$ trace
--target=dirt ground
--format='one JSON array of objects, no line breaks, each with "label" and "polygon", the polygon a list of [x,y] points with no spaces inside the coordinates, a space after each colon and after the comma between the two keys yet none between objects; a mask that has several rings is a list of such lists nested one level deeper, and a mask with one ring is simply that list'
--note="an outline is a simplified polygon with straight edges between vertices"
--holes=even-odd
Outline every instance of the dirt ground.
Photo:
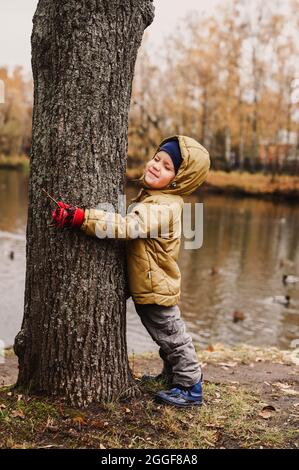
[{"label": "dirt ground", "polygon": [[126,403],[111,403],[92,407],[85,410],[69,409],[63,401],[23,396],[7,387],[15,382],[17,377],[17,359],[11,352],[5,359],[5,363],[0,365],[0,435],[0,448],[13,448],[60,447],[67,448],[206,448],[290,448],[294,449],[299,447],[299,367],[283,351],[245,347],[230,349],[221,346],[199,353],[204,377],[204,404],[200,409],[178,410],[174,408],[155,404],[154,393],[161,388],[161,384],[147,385],[140,380],[144,373],[157,374],[161,369],[161,360],[155,353],[130,357],[130,366],[141,387],[142,393],[141,397]]},{"label": "dirt ground", "polygon": [[[288,384],[298,390],[298,396],[293,394],[293,400],[297,396],[297,401],[299,401],[299,366],[288,364],[259,361],[247,364],[242,363],[224,362],[220,364],[203,364],[204,381],[219,384],[227,384],[244,385],[250,388],[258,388],[260,393],[266,396],[276,396],[273,384],[277,383]],[[156,374],[161,371],[161,360],[153,354],[138,357],[134,359],[134,368],[137,376],[147,373]],[[5,359],[5,363],[0,365],[0,387],[16,383],[18,370],[17,359],[14,355]],[[287,395],[282,398],[291,398]]]},{"label": "dirt ground", "polygon": [[[218,363],[204,363],[202,369],[205,383],[211,383],[219,385],[224,384],[236,386],[242,386],[257,393],[262,400],[266,403],[275,403],[275,407],[281,407],[287,411],[294,404],[298,404],[298,430],[299,428],[299,366],[289,363],[277,363],[268,361],[258,360],[257,362],[243,363],[236,363],[231,361]],[[148,357],[142,358],[135,358],[135,366],[137,374],[149,373],[154,374],[161,371],[161,362],[159,358],[153,358],[149,361]]]}]

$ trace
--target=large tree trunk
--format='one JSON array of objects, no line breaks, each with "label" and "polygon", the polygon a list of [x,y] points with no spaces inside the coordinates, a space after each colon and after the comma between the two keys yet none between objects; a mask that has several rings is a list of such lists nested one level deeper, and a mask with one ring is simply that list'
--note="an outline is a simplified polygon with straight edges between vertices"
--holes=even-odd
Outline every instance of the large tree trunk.
[{"label": "large tree trunk", "polygon": [[24,316],[22,328],[15,341],[15,351],[19,358],[19,375],[17,385],[35,392],[64,396],[72,405],[85,406],[92,402],[109,400],[133,394],[134,386],[127,358],[125,285],[126,274],[124,241],[89,238],[79,231],[59,231],[49,228],[49,216],[54,207],[42,191],[42,186],[52,195],[62,194],[65,201],[83,207],[94,207],[101,202],[117,203],[118,195],[124,193],[127,141],[127,129],[134,65],[144,30],[153,20],[154,8],[151,0],[63,0],[39,0],[33,22],[32,45],[32,64],[34,85],[33,139],[32,143],[27,234],[27,261]]}]

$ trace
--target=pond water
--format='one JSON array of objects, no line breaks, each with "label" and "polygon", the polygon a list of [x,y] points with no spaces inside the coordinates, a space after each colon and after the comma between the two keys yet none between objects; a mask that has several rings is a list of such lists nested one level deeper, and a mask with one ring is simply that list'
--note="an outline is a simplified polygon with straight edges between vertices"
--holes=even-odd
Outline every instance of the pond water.
[{"label": "pond water", "polygon": [[[194,250],[186,249],[182,243],[179,261],[182,277],[182,292],[180,304],[182,315],[195,344],[203,348],[219,342],[230,345],[241,343],[262,346],[275,346],[286,349],[291,347],[292,340],[299,338],[299,283],[285,286],[282,281],[283,274],[299,275],[299,205],[248,198],[242,198],[204,193],[190,196],[186,202],[203,202],[204,222],[202,247]],[[25,278],[25,260],[28,176],[18,171],[0,170],[0,338],[7,346],[12,344],[22,322]],[[149,337],[136,314],[133,303],[129,298],[127,305],[128,309],[128,351],[137,353],[157,350],[156,346]],[[272,297],[289,295],[291,299],[288,306],[275,302]],[[127,187],[128,200],[136,194],[136,188]],[[241,321],[233,322],[235,317],[241,317]]]}]

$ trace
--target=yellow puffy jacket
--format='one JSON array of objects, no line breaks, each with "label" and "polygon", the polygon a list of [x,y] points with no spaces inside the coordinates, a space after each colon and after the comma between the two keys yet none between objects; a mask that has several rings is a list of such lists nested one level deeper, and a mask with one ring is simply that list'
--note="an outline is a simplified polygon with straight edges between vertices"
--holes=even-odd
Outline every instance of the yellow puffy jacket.
[{"label": "yellow puffy jacket", "polygon": [[126,239],[128,276],[130,292],[135,303],[144,304],[153,303],[166,306],[172,306],[178,303],[180,296],[181,275],[177,263],[179,253],[181,234],[181,216],[183,205],[183,200],[182,196],[190,194],[206,180],[210,165],[209,152],[195,140],[189,137],[178,135],[163,140],[158,148],[170,140],[177,139],[181,150],[182,162],[174,179],[167,188],[157,190],[146,187],[143,175],[139,182],[143,186],[136,198],[132,199],[127,215],[124,217],[119,214],[97,209],[86,209],[84,221],[81,228],[86,234],[103,238],[108,237]]}]

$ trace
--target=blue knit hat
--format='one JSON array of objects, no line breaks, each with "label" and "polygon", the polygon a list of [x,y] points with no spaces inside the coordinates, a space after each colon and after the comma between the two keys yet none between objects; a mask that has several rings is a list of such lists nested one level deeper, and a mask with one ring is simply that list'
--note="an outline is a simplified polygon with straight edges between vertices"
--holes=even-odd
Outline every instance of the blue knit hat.
[{"label": "blue knit hat", "polygon": [[176,174],[182,162],[182,158],[178,142],[174,140],[166,143],[159,147],[159,151],[163,151],[167,153],[168,153],[172,160],[175,170]]}]

